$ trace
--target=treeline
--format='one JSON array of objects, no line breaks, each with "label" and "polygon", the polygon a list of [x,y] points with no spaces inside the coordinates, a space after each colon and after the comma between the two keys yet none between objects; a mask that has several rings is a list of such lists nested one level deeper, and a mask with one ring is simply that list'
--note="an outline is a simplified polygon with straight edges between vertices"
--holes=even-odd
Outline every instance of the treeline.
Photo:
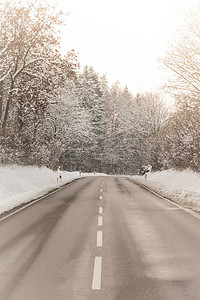
[{"label": "treeline", "polygon": [[195,171],[200,171],[200,86],[200,21],[199,16],[200,10],[200,6],[196,4],[185,16],[185,24],[181,29],[177,31],[175,38],[164,58],[160,59],[160,61],[171,73],[170,79],[163,88],[172,95],[174,96],[175,102],[174,111],[169,117],[164,127],[153,137],[152,142],[153,147],[152,149],[153,153],[157,152],[159,156],[151,163],[155,162],[156,168],[170,168],[183,169],[190,168]]},{"label": "treeline", "polygon": [[137,172],[141,165],[151,164],[154,170],[165,168],[185,168],[189,167],[195,170],[199,170],[199,111],[198,98],[194,92],[182,92],[176,87],[179,92],[176,96],[176,103],[174,111],[170,113],[159,95],[150,93],[133,96],[126,87],[122,90],[117,82],[109,87],[105,76],[99,76],[92,67],[86,66],[83,71],[79,71],[79,66],[75,52],[71,50],[64,58],[60,53],[59,26],[63,25],[64,14],[44,1],[31,1],[24,4],[19,2],[14,6],[9,2],[0,5],[0,29],[1,33],[0,52],[0,117],[1,121],[0,146],[0,163],[6,164],[13,163],[29,165],[46,166],[56,170],[59,166],[63,169],[71,171],[77,170],[103,172],[114,174],[124,173],[131,174]]}]

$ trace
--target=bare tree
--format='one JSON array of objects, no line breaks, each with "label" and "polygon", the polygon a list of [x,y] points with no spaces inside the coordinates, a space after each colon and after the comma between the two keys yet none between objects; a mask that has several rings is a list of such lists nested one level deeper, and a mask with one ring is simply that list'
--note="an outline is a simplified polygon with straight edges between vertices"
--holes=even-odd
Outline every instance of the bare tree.
[{"label": "bare tree", "polygon": [[159,60],[167,69],[172,71],[173,76],[171,80],[167,83],[166,87],[172,92],[176,94],[189,94],[193,96],[199,96],[200,92],[200,21],[199,16],[200,10],[199,5],[197,8],[189,12],[185,17],[185,26],[181,30],[177,31],[176,39],[171,45],[165,57]]}]

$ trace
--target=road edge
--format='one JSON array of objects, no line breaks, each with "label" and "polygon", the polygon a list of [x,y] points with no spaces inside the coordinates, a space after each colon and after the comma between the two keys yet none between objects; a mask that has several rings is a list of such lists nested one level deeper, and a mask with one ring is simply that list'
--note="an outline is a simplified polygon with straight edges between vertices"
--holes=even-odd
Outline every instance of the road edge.
[{"label": "road edge", "polygon": [[145,189],[154,194],[160,198],[168,202],[169,202],[179,208],[191,215],[200,220],[200,214],[197,212],[196,212],[189,208],[186,208],[178,204],[172,200],[165,197],[158,193],[154,191],[150,188],[141,183],[136,180],[135,181],[132,177],[130,180],[131,181]]},{"label": "road edge", "polygon": [[25,203],[19,205],[15,207],[10,210],[4,211],[4,212],[0,214],[0,222],[8,218],[26,208],[42,200],[48,196],[55,193],[60,190],[64,188],[68,185],[76,181],[84,178],[88,176],[83,176],[85,177],[75,178],[73,179],[68,182],[63,184],[64,185],[58,186],[60,187],[50,189],[47,193],[44,193],[44,194]]}]

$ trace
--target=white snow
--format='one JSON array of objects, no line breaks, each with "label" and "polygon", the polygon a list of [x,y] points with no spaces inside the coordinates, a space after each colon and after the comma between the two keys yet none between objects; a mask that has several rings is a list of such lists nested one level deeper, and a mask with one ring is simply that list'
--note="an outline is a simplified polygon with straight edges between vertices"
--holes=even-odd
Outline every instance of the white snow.
[{"label": "white snow", "polygon": [[153,172],[147,173],[147,179],[144,178],[144,176],[132,176],[132,179],[136,182],[141,183],[162,196],[167,198],[183,206],[190,208],[194,210],[200,211],[200,174],[194,172],[190,170],[179,171],[173,170],[165,170],[167,171]]},{"label": "white snow", "polygon": [[[81,178],[79,172],[73,172],[59,171],[55,172],[45,167],[40,168],[31,166],[19,166],[14,165],[10,166],[0,166],[0,214],[22,204],[38,198],[56,188],[77,178]],[[194,210],[200,211],[200,174],[189,170],[181,171],[169,170],[165,171],[148,173],[146,181],[144,176],[132,176],[131,178],[135,181],[144,185],[163,196],[179,204],[193,209]],[[81,176],[94,176],[94,173],[82,173]],[[56,180],[60,174],[62,177],[62,182]],[[105,174],[95,174],[96,176],[101,175],[105,176]]]},{"label": "white snow", "polygon": [[[55,172],[45,167],[40,168],[31,166],[19,166],[14,165],[10,166],[0,166],[0,214],[22,204],[26,203],[32,200],[36,199],[57,188],[77,178],[80,178],[79,172],[73,172],[59,171]],[[86,176],[94,176],[94,173],[82,173],[81,177]],[[60,179],[56,180],[60,174],[62,177],[62,182],[60,182]],[[102,175],[106,175],[104,174],[95,174],[95,176]]]}]

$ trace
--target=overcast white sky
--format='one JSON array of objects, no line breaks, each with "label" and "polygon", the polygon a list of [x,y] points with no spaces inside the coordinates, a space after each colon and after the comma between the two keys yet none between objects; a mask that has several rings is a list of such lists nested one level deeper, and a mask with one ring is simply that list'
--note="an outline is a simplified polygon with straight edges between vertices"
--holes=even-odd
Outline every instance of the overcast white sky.
[{"label": "overcast white sky", "polygon": [[71,13],[68,17],[67,25],[62,34],[62,47],[67,51],[74,48],[79,54],[79,59],[81,66],[88,65],[92,65],[99,74],[107,74],[110,85],[118,80],[123,88],[127,84],[130,90],[134,94],[138,92],[153,91],[162,83],[164,73],[158,70],[159,65],[155,58],[164,56],[168,46],[168,42],[172,39],[175,29],[180,27],[182,20],[181,15],[192,6],[198,0],[125,0],[121,1],[113,0],[103,0],[99,1],[91,0],[56,0],[61,3],[62,9]]}]

